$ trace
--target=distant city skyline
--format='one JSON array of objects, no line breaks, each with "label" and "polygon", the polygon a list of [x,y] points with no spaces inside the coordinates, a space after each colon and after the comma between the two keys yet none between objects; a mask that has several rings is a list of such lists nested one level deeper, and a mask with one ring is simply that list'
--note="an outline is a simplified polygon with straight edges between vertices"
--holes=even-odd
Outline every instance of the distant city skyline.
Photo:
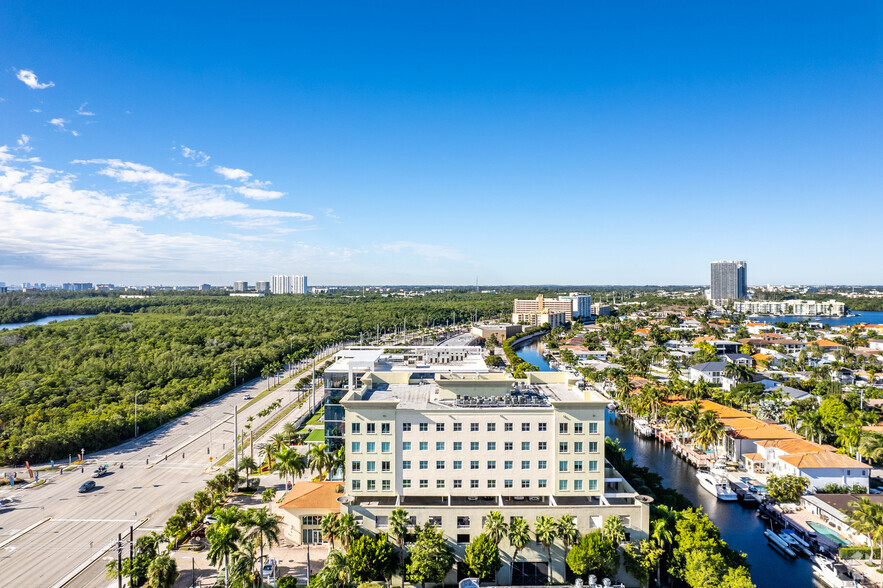
[{"label": "distant city skyline", "polygon": [[709,259],[751,259],[752,283],[863,284],[880,278],[874,227],[882,225],[881,186],[883,78],[878,75],[880,3],[860,1],[841,11],[817,1],[794,7],[757,2],[722,5],[694,2],[670,6],[587,3],[512,8],[508,3],[401,3],[383,6],[270,4],[263,10],[230,2],[209,11],[192,4],[102,7],[38,1],[0,5],[0,281],[214,284],[265,280],[282,271],[309,275],[311,283],[453,285],[550,284],[705,284]]}]

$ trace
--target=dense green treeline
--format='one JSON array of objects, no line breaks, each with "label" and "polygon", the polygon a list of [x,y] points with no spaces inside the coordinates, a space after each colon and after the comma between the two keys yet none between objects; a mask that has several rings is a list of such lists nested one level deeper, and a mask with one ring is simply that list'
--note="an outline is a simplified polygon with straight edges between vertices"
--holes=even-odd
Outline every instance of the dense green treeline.
[{"label": "dense green treeline", "polygon": [[[389,331],[406,320],[409,331],[434,324],[443,325],[456,313],[459,322],[476,313],[479,318],[497,317],[511,308],[512,294],[447,294],[413,298],[317,296],[289,296],[258,298],[187,295],[161,296],[139,301],[151,303],[131,312],[105,313],[85,320],[61,322],[41,327],[27,327],[0,334],[0,463],[38,462],[78,453],[81,447],[89,451],[111,446],[134,435],[134,396],[138,395],[138,423],[140,431],[147,431],[232,388],[234,358],[238,359],[239,381],[256,376],[269,364],[305,357],[332,343],[374,335],[379,324],[381,331]],[[115,304],[114,299],[81,297],[65,301],[51,300],[48,304]],[[63,313],[74,313],[69,305]]]}]

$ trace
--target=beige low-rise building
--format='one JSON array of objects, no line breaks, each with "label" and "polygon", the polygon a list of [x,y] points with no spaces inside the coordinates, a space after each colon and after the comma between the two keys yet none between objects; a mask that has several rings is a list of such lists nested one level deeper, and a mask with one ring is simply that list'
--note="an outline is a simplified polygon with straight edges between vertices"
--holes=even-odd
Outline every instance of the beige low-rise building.
[{"label": "beige low-rise building", "polygon": [[321,532],[321,518],[330,513],[339,513],[341,509],[341,503],[337,500],[344,494],[339,490],[342,485],[338,482],[321,482],[299,481],[286,494],[280,503],[279,508],[283,513],[282,526],[285,533],[295,544],[299,545],[307,543],[323,543],[323,538]]}]

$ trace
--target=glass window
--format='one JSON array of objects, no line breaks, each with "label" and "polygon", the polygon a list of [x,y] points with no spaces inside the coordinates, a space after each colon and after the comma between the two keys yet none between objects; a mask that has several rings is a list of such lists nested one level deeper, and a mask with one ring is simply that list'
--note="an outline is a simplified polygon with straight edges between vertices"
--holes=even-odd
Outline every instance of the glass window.
[{"label": "glass window", "polygon": [[462,480],[453,480],[453,488],[458,489],[462,488]]},{"label": "glass window", "polygon": [[559,445],[559,452],[562,453],[567,453],[568,451],[568,443],[566,442],[560,442]]},{"label": "glass window", "polygon": [[445,462],[442,460],[437,460],[436,463],[436,469],[444,469],[445,467]]},{"label": "glass window", "polygon": [[521,450],[524,451],[529,451],[530,449],[530,442],[528,441],[523,441],[521,444]]},{"label": "glass window", "polygon": [[541,480],[538,480],[538,488],[546,488],[547,486],[547,480],[543,479],[539,479]]},{"label": "glass window", "polygon": [[376,481],[374,480],[368,480],[367,483],[367,489],[368,491],[372,491],[376,490]]},{"label": "glass window", "polygon": [[360,442],[352,442],[351,445],[351,451],[352,453],[356,453],[360,452]]},{"label": "glass window", "polygon": [[436,481],[436,488],[439,489],[444,489],[445,487],[445,480],[441,479]]},{"label": "glass window", "polygon": [[496,448],[496,442],[488,442],[487,445],[487,450],[490,451],[494,451]]},{"label": "glass window", "polygon": [[487,488],[491,489],[496,487],[496,480],[492,479],[488,479],[490,480],[487,480]]},{"label": "glass window", "polygon": [[360,432],[360,423],[352,423],[351,426],[351,433],[355,434],[359,434]]},{"label": "glass window", "polygon": [[367,472],[374,472],[376,469],[376,462],[374,461],[367,461],[366,464],[366,468]]},{"label": "glass window", "polygon": [[385,453],[389,453],[391,450],[390,446],[390,442],[381,442],[381,452]]},{"label": "glass window", "polygon": [[496,462],[493,460],[491,460],[487,462],[487,469],[491,470],[496,468]]},{"label": "glass window", "polygon": [[382,516],[378,515],[375,519],[375,523],[377,527],[387,527],[388,525],[388,516]]},{"label": "glass window", "polygon": [[391,485],[389,480],[382,480],[381,482],[382,488],[380,488],[384,491],[388,491],[391,489]]},{"label": "glass window", "polygon": [[504,450],[508,451],[512,451],[513,449],[513,442],[504,442]]},{"label": "glass window", "polygon": [[411,488],[411,480],[409,479],[404,479],[403,478],[402,483],[403,488]]},{"label": "glass window", "polygon": [[423,423],[419,423],[419,431],[422,432],[427,432],[428,430],[428,423],[422,422]]},{"label": "glass window", "polygon": [[453,469],[462,469],[462,461],[456,460],[453,463]]},{"label": "glass window", "polygon": [[508,423],[504,423],[504,432],[509,432],[513,431],[513,423],[507,422]]},{"label": "glass window", "polygon": [[538,469],[544,470],[547,466],[547,464],[546,460],[541,460],[539,461],[538,462]]},{"label": "glass window", "polygon": [[423,489],[428,488],[428,480],[424,479],[420,479],[422,480],[419,480],[419,488]]},{"label": "glass window", "polygon": [[453,426],[453,430],[454,432],[458,432],[462,431],[462,423],[454,423]]},{"label": "glass window", "polygon": [[479,461],[475,460],[474,461],[470,461],[470,469],[475,470],[479,469]]},{"label": "glass window", "polygon": [[598,432],[598,423],[594,422],[590,423],[589,424],[589,434],[593,434]]},{"label": "glass window", "polygon": [[559,480],[559,490],[564,491],[568,490],[568,481],[566,480]]},{"label": "glass window", "polygon": [[524,470],[530,469],[530,461],[526,460],[522,460],[524,461],[521,461],[521,469]]},{"label": "glass window", "polygon": [[384,472],[390,472],[391,470],[391,462],[389,461],[382,461],[381,464],[381,471]]},{"label": "glass window", "polygon": [[589,460],[589,471],[593,472],[597,472],[598,470],[598,461],[591,460],[590,462]]},{"label": "glass window", "polygon": [[583,442],[574,442],[574,452],[578,453],[582,453],[583,451]]},{"label": "glass window", "polygon": [[479,486],[479,480],[470,480],[470,488],[478,488]]},{"label": "glass window", "polygon": [[562,472],[567,472],[568,470],[568,462],[566,461],[560,461],[559,464],[559,471]]},{"label": "glass window", "polygon": [[370,434],[376,433],[375,432],[375,423],[367,423],[366,426],[366,432]]},{"label": "glass window", "polygon": [[568,423],[559,423],[559,434],[567,434],[568,432]]},{"label": "glass window", "polygon": [[381,426],[381,433],[384,434],[388,434],[391,432],[389,423],[382,423]]},{"label": "glass window", "polygon": [[423,470],[428,469],[428,461],[424,460],[420,460],[422,461],[419,461],[419,469]]},{"label": "glass window", "polygon": [[512,488],[513,486],[513,481],[511,480],[504,480],[504,488]]},{"label": "glass window", "polygon": [[409,441],[402,443],[402,447],[403,451],[406,451],[411,449],[411,442]]},{"label": "glass window", "polygon": [[445,447],[445,442],[436,442],[436,450],[439,451],[444,451]]},{"label": "glass window", "polygon": [[368,453],[372,453],[376,451],[376,443],[374,442],[366,442],[366,450]]},{"label": "glass window", "polygon": [[404,460],[400,463],[402,463],[402,469],[410,469],[411,467],[411,461],[409,460]]},{"label": "glass window", "polygon": [[361,489],[361,481],[359,480],[352,480],[352,487],[353,491],[360,491]]},{"label": "glass window", "polygon": [[487,423],[487,432],[495,432],[496,428],[496,427],[495,423]]},{"label": "glass window", "polygon": [[547,430],[547,423],[539,423],[538,426],[538,431],[541,432],[546,432]]},{"label": "glass window", "polygon": [[470,426],[470,431],[473,432],[478,432],[479,430],[479,424],[477,423],[471,423]]},{"label": "glass window", "polygon": [[352,472],[360,472],[361,470],[361,462],[359,461],[352,461]]},{"label": "glass window", "polygon": [[419,443],[419,449],[422,451],[428,450],[428,442],[422,441],[420,442]]},{"label": "glass window", "polygon": [[541,451],[546,451],[547,449],[547,442],[543,441],[542,442],[538,442],[538,450]]},{"label": "glass window", "polygon": [[589,452],[593,452],[593,453],[598,451],[598,443],[596,442],[589,442]]},{"label": "glass window", "polygon": [[462,442],[454,442],[453,445],[453,449],[456,451],[462,450]]},{"label": "glass window", "polygon": [[402,424],[402,431],[405,432],[410,432],[411,430],[411,423],[407,422],[403,423]]},{"label": "glass window", "polygon": [[579,422],[575,423],[574,424],[574,434],[582,434],[583,432],[583,423]]},{"label": "glass window", "polygon": [[435,426],[436,432],[444,432],[445,428],[445,424],[443,423],[436,423]]},{"label": "glass window", "polygon": [[573,471],[576,472],[582,472],[583,470],[583,465],[582,461],[574,461],[573,464]]},{"label": "glass window", "polygon": [[526,422],[521,424],[521,431],[524,432],[529,432],[531,427],[530,428],[530,423],[529,423]]},{"label": "glass window", "polygon": [[513,469],[513,461],[509,460],[505,461],[504,462],[504,469],[511,470],[509,469]]},{"label": "glass window", "polygon": [[475,441],[471,442],[470,443],[470,450],[474,451],[478,451],[479,449],[479,442]]},{"label": "glass window", "polygon": [[521,480],[521,488],[523,489],[530,488],[530,480]]},{"label": "glass window", "polygon": [[589,491],[593,491],[597,490],[597,480],[593,479],[589,479]]},{"label": "glass window", "polygon": [[574,491],[582,491],[583,487],[583,481],[580,479],[575,479],[573,487]]}]

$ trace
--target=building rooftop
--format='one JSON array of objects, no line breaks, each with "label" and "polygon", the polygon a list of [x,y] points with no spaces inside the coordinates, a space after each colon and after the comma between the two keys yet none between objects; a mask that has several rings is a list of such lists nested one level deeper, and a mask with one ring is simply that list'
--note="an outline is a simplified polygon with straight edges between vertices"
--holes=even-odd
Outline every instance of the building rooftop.
[{"label": "building rooftop", "polygon": [[340,482],[319,482],[301,481],[294,484],[293,488],[285,495],[279,506],[285,509],[327,509],[334,512],[340,512],[340,503],[337,499],[344,494],[337,492]]},{"label": "building rooftop", "polygon": [[[489,371],[484,359],[481,348],[448,341],[438,346],[397,346],[348,348],[336,354],[334,363],[324,371],[331,373],[348,373],[351,366],[354,372],[360,373],[371,372],[422,372],[426,373],[451,372],[473,372],[484,373]],[[460,350],[465,352],[464,359],[432,363],[421,359],[437,353],[447,353]],[[475,335],[468,335],[474,339]]]}]

